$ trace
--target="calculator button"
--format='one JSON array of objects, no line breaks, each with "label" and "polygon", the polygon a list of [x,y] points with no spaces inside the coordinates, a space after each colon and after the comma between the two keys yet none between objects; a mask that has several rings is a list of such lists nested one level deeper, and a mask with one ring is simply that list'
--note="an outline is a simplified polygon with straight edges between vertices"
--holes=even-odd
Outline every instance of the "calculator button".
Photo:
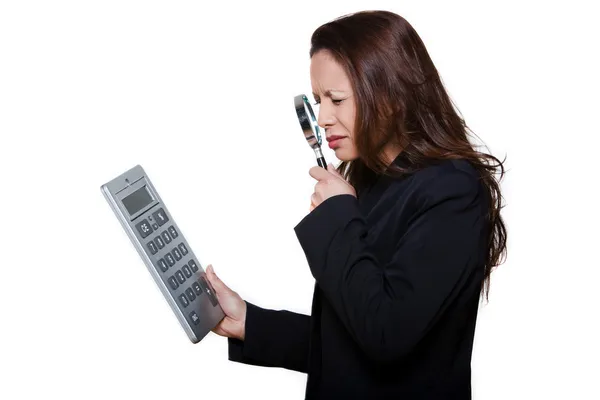
[{"label": "calculator button", "polygon": [[205,279],[203,278],[205,277],[201,277],[198,281],[203,289],[208,293],[209,289],[209,288]]},{"label": "calculator button", "polygon": [[206,292],[213,306],[216,306],[218,303],[216,298],[214,292],[205,279],[204,275],[203,277],[200,278],[200,283],[203,288]]},{"label": "calculator button", "polygon": [[192,275],[192,273],[188,265],[185,265],[182,269],[183,272],[187,278],[191,277]]},{"label": "calculator button", "polygon": [[172,276],[168,278],[168,281],[170,286],[173,290],[177,289],[179,285],[177,281],[174,276]]},{"label": "calculator button", "polygon": [[202,294],[202,289],[197,281],[192,284],[192,287],[196,295],[199,296]]},{"label": "calculator button", "polygon": [[178,247],[184,257],[186,254],[187,256],[188,250],[184,243],[180,243],[178,246]]},{"label": "calculator button", "polygon": [[152,226],[154,230],[158,230],[159,227],[158,224],[154,223]]},{"label": "calculator button", "polygon": [[191,269],[193,272],[197,272],[198,271],[198,267],[195,261],[196,260],[192,260],[194,259],[190,260],[188,264]]},{"label": "calculator button", "polygon": [[196,325],[198,325],[200,321],[200,320],[196,312],[194,311],[192,311],[189,315],[190,320]]},{"label": "calculator button", "polygon": [[172,226],[171,225],[168,229],[168,230],[170,234],[173,239],[177,237],[178,237],[178,233],[174,227]]},{"label": "calculator button", "polygon": [[156,222],[161,226],[169,220],[166,214],[163,209],[164,208],[160,208],[160,209],[152,214]]},{"label": "calculator button", "polygon": [[178,298],[181,304],[184,308],[188,306],[189,304],[188,297],[187,299],[185,294],[182,294],[178,296]]},{"label": "calculator button", "polygon": [[158,264],[162,272],[166,272],[168,270],[168,266],[164,259],[161,258],[158,262]]},{"label": "calculator button", "polygon": [[176,260],[178,261],[182,259],[182,255],[178,248],[174,248],[176,249],[173,249],[172,253]]},{"label": "calculator button", "polygon": [[172,239],[171,238],[169,234],[165,231],[164,230],[161,234],[162,237],[166,243],[170,243]]},{"label": "calculator button", "polygon": [[160,236],[159,236],[154,239],[156,240],[154,240],[159,249],[162,249],[165,245],[165,243],[164,242]]},{"label": "calculator button", "polygon": [[185,278],[183,274],[179,269],[175,274],[175,278],[176,277],[178,282],[182,284],[183,283],[185,282]]},{"label": "calculator button", "polygon": [[196,296],[194,292],[191,288],[187,288],[189,289],[186,289],[185,294],[186,295],[188,300],[191,302],[196,298]]},{"label": "calculator button", "polygon": [[156,245],[153,241],[151,241],[147,243],[147,246],[151,252],[152,255],[156,254],[158,251],[158,249]]},{"label": "calculator button", "polygon": [[172,255],[169,253],[168,252],[165,256],[165,258],[169,266],[173,266],[176,262]]},{"label": "calculator button", "polygon": [[135,225],[142,238],[145,238],[150,235],[153,231],[153,230],[147,219],[145,219]]}]

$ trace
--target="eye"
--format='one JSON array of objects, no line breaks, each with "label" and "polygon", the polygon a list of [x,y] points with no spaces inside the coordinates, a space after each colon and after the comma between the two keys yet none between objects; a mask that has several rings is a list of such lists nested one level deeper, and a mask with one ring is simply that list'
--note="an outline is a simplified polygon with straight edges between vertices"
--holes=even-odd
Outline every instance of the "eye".
[{"label": "eye", "polygon": [[332,99],[333,104],[338,105],[340,105],[342,103],[343,99]]},{"label": "eye", "polygon": [[320,104],[320,101],[318,100],[316,101],[315,101],[314,105],[316,106]]}]

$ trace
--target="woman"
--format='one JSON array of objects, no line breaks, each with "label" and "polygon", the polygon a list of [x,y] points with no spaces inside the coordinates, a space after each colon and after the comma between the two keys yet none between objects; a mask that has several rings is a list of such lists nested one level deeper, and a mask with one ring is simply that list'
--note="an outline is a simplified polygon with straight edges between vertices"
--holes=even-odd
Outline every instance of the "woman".
[{"label": "woman", "polygon": [[494,174],[503,164],[494,157],[474,150],[468,139],[465,122],[457,115],[421,39],[407,21],[391,12],[362,12],[340,18],[318,28],[311,37],[311,83],[316,101],[320,104],[318,122],[341,163],[338,169],[313,167],[309,173],[318,181],[311,199],[311,212],[294,228],[316,282],[311,316],[281,310],[266,310],[243,300],[216,276],[211,265],[206,273],[227,316],[213,331],[229,338],[229,359],[248,364],[284,368],[308,373],[306,399],[392,398],[413,399],[471,399],[471,355],[480,294],[487,295],[490,273],[505,253],[506,231],[501,215],[501,193]]}]

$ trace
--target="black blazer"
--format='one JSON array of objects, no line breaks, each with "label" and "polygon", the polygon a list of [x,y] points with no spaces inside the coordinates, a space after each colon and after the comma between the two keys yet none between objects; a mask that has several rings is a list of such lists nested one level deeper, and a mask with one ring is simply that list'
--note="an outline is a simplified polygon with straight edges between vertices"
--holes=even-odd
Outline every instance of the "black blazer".
[{"label": "black blazer", "polygon": [[[441,161],[402,178],[382,177],[365,192],[358,194],[358,199],[350,195],[334,196],[321,203],[294,228],[316,282],[310,316],[283,310],[268,310],[247,302],[245,341],[228,339],[229,360],[258,366],[279,367],[307,373],[306,399],[471,399],[471,354],[487,250],[487,235],[490,228],[487,217],[489,198],[476,170],[465,160]],[[393,163],[404,166],[408,163],[402,153]]]}]

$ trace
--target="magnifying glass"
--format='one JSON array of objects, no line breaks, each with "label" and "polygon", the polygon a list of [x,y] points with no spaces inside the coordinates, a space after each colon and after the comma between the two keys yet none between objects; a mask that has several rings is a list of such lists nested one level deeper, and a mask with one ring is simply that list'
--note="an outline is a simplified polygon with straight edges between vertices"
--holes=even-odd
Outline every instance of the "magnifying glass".
[{"label": "magnifying glass", "polygon": [[323,168],[327,169],[327,165],[321,150],[321,145],[322,141],[319,127],[308,98],[303,93],[294,97],[295,108],[299,122],[305,137],[310,147],[314,150],[317,160],[318,165]]}]

